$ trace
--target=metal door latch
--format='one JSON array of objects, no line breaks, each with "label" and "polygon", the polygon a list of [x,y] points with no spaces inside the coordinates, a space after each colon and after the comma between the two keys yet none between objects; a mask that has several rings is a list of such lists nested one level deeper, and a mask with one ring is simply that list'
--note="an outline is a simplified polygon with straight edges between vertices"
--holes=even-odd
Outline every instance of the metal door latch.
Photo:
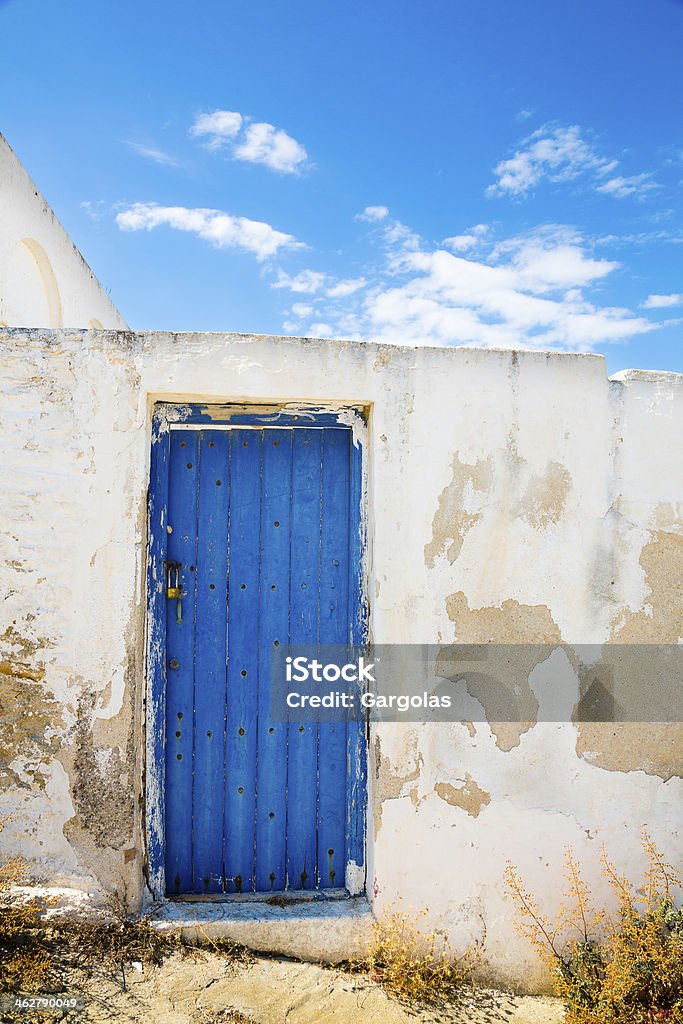
[{"label": "metal door latch", "polygon": [[177,601],[177,625],[182,624],[182,602],[183,594],[179,576],[181,566],[180,562],[167,560],[164,564],[167,566],[167,599]]}]

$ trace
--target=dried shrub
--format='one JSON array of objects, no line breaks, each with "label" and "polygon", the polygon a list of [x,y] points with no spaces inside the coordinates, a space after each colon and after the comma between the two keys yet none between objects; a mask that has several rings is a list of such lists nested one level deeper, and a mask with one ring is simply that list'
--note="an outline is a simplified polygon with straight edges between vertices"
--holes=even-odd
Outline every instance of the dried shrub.
[{"label": "dried shrub", "polygon": [[99,923],[65,919],[50,923],[43,931],[42,940],[59,958],[61,964],[67,964],[71,967],[84,966],[91,960],[95,960],[103,967],[115,968],[134,961],[151,966],[160,965],[165,957],[174,951],[186,949],[178,935],[161,933],[155,929],[144,919],[138,921],[120,920]]},{"label": "dried shrub", "polygon": [[566,895],[556,918],[552,922],[543,914],[514,867],[509,862],[505,873],[507,888],[519,910],[518,930],[530,940],[552,972],[557,993],[565,1002],[567,1024],[683,1024],[683,910],[681,906],[681,878],[675,869],[666,862],[648,834],[643,832],[642,843],[647,856],[647,866],[641,884],[637,887],[618,872],[603,850],[601,861],[604,874],[616,898],[617,912],[596,909],[592,895],[581,874],[571,849],[565,852]]},{"label": "dried shrub", "polygon": [[[22,858],[14,857],[0,864],[0,960],[2,967],[0,974],[0,992],[14,992],[24,988],[35,989],[40,987],[49,969],[49,960],[43,950],[35,948],[30,935],[37,926],[42,905],[35,899],[18,901],[12,897],[13,889],[26,883],[29,878],[28,866]],[[0,819],[0,833],[9,819]]]},{"label": "dried shrub", "polygon": [[[160,965],[165,957],[175,952],[190,954],[195,948],[184,943],[180,934],[160,932],[146,919],[129,921],[121,902],[111,896],[99,921],[86,921],[65,917],[44,920],[42,912],[57,901],[50,898],[19,897],[15,889],[30,882],[28,866],[21,858],[11,858],[0,865],[0,992],[15,992],[61,991],[72,978],[94,974],[118,976],[125,991],[127,969],[134,961],[150,966]],[[207,935],[206,939],[214,954],[227,961],[243,965],[251,962],[253,956],[245,947],[226,939],[210,939]],[[0,820],[0,832],[8,819]]]},{"label": "dried shrub", "polygon": [[447,940],[437,932],[419,929],[417,921],[428,912],[423,911],[415,918],[402,911],[390,910],[373,922],[373,929],[366,955],[352,962],[351,969],[365,973],[399,1001],[427,1006],[457,1002],[469,980],[479,958],[479,947],[471,947],[459,957],[451,949]]}]

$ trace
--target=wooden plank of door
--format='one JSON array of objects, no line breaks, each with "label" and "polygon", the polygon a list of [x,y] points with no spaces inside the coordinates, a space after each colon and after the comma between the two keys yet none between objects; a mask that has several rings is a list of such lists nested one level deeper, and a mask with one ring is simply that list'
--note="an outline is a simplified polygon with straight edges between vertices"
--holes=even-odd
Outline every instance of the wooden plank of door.
[{"label": "wooden plank of door", "polygon": [[223,891],[223,827],[225,752],[226,668],[227,535],[229,488],[229,437],[227,432],[208,431],[200,433],[199,456],[198,536],[196,570],[196,594],[193,809],[193,889],[198,892],[213,893]]},{"label": "wooden plank of door", "polygon": [[[347,645],[350,641],[349,567],[351,431],[346,428],[324,428],[323,433],[322,474],[322,504],[320,608],[320,641],[324,657],[324,644]],[[319,752],[318,838],[317,869],[320,889],[344,886],[346,862],[345,840],[346,822],[346,720],[320,723]]]},{"label": "wooden plank of door", "polygon": [[[319,637],[319,590],[321,523],[321,471],[322,431],[299,428],[294,431],[292,465],[292,502],[290,604],[290,643],[316,645]],[[309,721],[302,723],[296,720],[296,711],[292,711],[288,725],[287,754],[287,886],[291,889],[312,889],[316,883],[316,852],[318,723]]]},{"label": "wooden plank of door", "polygon": [[287,644],[289,634],[289,601],[292,437],[292,429],[264,430],[262,466],[261,557],[259,607],[259,674],[257,764],[256,849],[256,890],[261,892],[283,890],[285,883],[286,775],[287,737],[287,723],[272,722],[270,717],[272,656],[273,648],[281,643]]},{"label": "wooden plank of door", "polygon": [[227,620],[228,694],[226,724],[226,766],[224,854],[226,891],[233,893],[254,891],[255,850],[256,766],[258,713],[259,573],[260,560],[262,432],[236,429],[230,432],[230,482],[228,554],[229,558]]}]

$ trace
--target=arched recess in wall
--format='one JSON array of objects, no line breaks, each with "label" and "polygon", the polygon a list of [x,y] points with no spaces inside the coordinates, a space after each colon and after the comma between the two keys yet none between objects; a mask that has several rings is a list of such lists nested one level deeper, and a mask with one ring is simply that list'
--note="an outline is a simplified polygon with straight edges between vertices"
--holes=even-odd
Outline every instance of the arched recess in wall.
[{"label": "arched recess in wall", "polygon": [[93,318],[88,321],[88,329],[93,330],[102,330],[105,328],[99,319]]},{"label": "arched recess in wall", "polygon": [[49,324],[45,325],[51,327],[63,327],[63,317],[61,299],[57,282],[51,263],[45,251],[37,240],[30,238],[23,238],[20,244],[26,248],[33,258],[37,267],[45,295],[49,313]]}]

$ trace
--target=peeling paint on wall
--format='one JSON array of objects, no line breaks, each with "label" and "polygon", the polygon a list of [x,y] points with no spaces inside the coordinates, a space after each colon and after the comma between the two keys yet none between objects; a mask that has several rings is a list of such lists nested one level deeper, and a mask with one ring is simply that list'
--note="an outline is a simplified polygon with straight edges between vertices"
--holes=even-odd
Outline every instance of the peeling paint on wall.
[{"label": "peeling paint on wall", "polygon": [[514,599],[503,600],[499,606],[479,608],[470,608],[465,592],[459,591],[447,596],[446,605],[449,617],[455,625],[458,642],[473,644],[491,643],[508,644],[549,644],[561,642],[560,630],[546,605],[525,605]]},{"label": "peeling paint on wall", "polygon": [[[448,614],[455,625],[458,644],[520,644],[519,655],[515,660],[514,678],[509,676],[509,668],[501,666],[499,678],[508,677],[508,682],[515,690],[521,721],[495,721],[496,710],[500,711],[500,691],[488,681],[468,672],[468,691],[481,703],[499,748],[507,752],[520,744],[521,735],[533,726],[538,712],[538,702],[529,682],[529,677],[534,668],[546,658],[547,654],[539,645],[560,642],[560,632],[547,607],[523,605],[513,599],[504,600],[500,607],[471,609],[465,594],[461,591],[450,595],[446,602]],[[448,669],[450,647],[444,647],[439,657],[440,674],[447,678],[453,678]],[[454,654],[454,672],[462,674],[462,659],[456,647]]]},{"label": "peeling paint on wall", "polygon": [[[615,643],[677,643],[683,635],[683,523],[679,520],[677,524],[678,528],[652,530],[650,540],[643,546],[639,560],[644,575],[647,591],[643,609],[623,611],[617,618],[612,629],[611,641]],[[660,517],[665,513],[660,509],[657,513]]]},{"label": "peeling paint on wall", "polygon": [[375,781],[374,786],[374,822],[375,840],[379,834],[382,826],[382,809],[385,801],[397,799],[403,795],[406,786],[419,778],[421,769],[421,756],[417,755],[413,769],[407,768],[402,772],[393,770],[389,759],[382,755],[380,737],[376,734],[374,742]]},{"label": "peeling paint on wall", "polygon": [[558,522],[564,511],[568,495],[572,485],[572,478],[566,468],[558,462],[550,461],[542,474],[534,474],[529,481],[522,497],[513,510],[513,514],[524,520],[535,529],[543,529]]},{"label": "peeling paint on wall", "polygon": [[[42,655],[52,644],[45,638],[34,638],[24,630],[32,632],[30,616],[18,630],[16,622],[6,628],[0,638],[0,790],[16,786],[27,790],[34,786],[44,789],[48,773],[46,766],[57,753],[61,744],[60,729],[63,724],[61,706],[44,685],[46,671]],[[12,768],[19,760],[22,766],[20,771]]]},{"label": "peeling paint on wall", "polygon": [[675,777],[683,777],[683,726],[678,723],[623,723],[584,722],[577,728],[576,753],[589,763],[614,772],[630,772],[639,771],[658,776],[666,782]]},{"label": "peeling paint on wall", "polygon": [[[660,505],[655,512],[655,521],[665,527],[651,531],[650,538],[641,550],[639,561],[644,576],[646,595],[643,607],[636,610],[627,609],[618,614],[612,629],[611,642],[631,645],[661,643],[677,644],[683,636],[683,523],[675,515],[671,505]],[[591,763],[611,771],[623,772],[642,771],[659,776],[664,780],[683,776],[683,723],[583,722],[577,729],[576,753]],[[643,665],[638,679],[632,679],[632,685],[647,688],[649,684],[647,665]],[[629,659],[629,670],[634,673],[634,658]]]},{"label": "peeling paint on wall", "polygon": [[450,563],[455,562],[459,555],[466,535],[479,521],[493,482],[493,470],[492,459],[478,460],[473,464],[463,463],[455,454],[452,463],[453,476],[451,481],[439,496],[439,501],[432,525],[432,539],[425,547],[425,562],[432,568],[438,555],[445,553]]},{"label": "peeling paint on wall", "polygon": [[70,773],[72,794],[77,814],[65,830],[72,841],[79,842],[79,833],[86,833],[89,840],[97,847],[118,850],[130,843],[134,804],[130,773],[131,764],[125,752],[116,747],[94,746],[92,709],[94,702],[94,693],[87,691],[79,698],[74,739],[75,751]]},{"label": "peeling paint on wall", "polygon": [[462,786],[456,787],[450,783],[438,782],[434,785],[434,790],[439,797],[451,806],[458,807],[466,811],[468,815],[476,818],[479,814],[491,801],[490,794],[478,786],[478,785],[467,772]]}]

